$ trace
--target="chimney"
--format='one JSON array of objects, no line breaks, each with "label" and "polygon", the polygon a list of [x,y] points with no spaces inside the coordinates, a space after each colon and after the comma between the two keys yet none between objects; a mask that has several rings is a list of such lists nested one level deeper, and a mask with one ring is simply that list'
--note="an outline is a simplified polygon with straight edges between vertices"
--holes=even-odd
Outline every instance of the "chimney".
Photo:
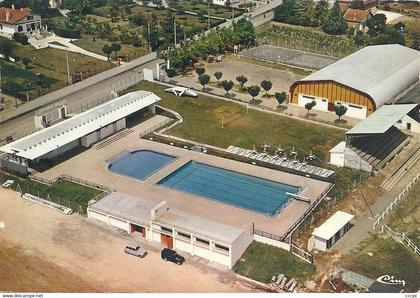
[{"label": "chimney", "polygon": [[6,21],[7,23],[10,19],[10,10],[6,10]]},{"label": "chimney", "polygon": [[15,10],[15,7],[13,3],[12,6],[12,10]]}]

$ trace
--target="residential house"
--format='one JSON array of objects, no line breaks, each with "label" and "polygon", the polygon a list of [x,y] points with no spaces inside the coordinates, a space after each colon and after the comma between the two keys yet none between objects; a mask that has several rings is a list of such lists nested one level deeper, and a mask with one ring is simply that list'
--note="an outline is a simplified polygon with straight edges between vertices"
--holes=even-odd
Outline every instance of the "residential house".
[{"label": "residential house", "polygon": [[0,7],[0,35],[10,38],[12,38],[14,33],[20,33],[32,34],[42,28],[41,22],[41,18],[39,15],[33,14],[31,8],[23,8],[15,9],[13,4],[11,8],[5,7]]}]

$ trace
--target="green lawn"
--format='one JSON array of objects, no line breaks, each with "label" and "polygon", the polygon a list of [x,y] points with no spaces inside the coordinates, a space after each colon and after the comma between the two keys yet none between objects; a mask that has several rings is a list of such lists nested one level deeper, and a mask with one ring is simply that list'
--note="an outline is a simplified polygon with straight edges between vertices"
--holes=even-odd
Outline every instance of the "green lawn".
[{"label": "green lawn", "polygon": [[51,186],[27,179],[19,178],[0,171],[0,183],[3,183],[9,179],[15,180],[15,184],[11,187],[17,191],[27,192],[45,199],[49,199],[64,206],[72,208],[75,212],[79,212],[79,205],[85,213],[89,201],[98,195],[103,191],[65,180],[61,180],[52,185]]},{"label": "green lawn", "polygon": [[[380,233],[380,226],[371,237],[367,239],[359,246],[357,250],[350,253],[341,258],[341,265],[347,269],[361,274],[374,279],[385,274],[392,275],[397,279],[404,279],[406,282],[405,292],[414,292],[419,289],[420,271],[420,257],[407,247],[396,242],[385,233]],[[401,233],[405,232],[408,237],[418,246],[420,246],[420,231],[418,227],[420,226],[420,203],[418,194],[420,193],[420,182],[402,199],[395,209],[391,211],[390,215],[386,218],[385,223],[395,231]]]},{"label": "green lawn", "polygon": [[[255,143],[258,147],[266,142],[273,145],[281,144],[286,148],[297,147],[309,152],[310,148],[320,159],[328,160],[328,150],[344,139],[344,131],[277,115],[249,109],[248,114],[245,107],[238,104],[200,95],[195,99],[185,97],[179,98],[170,93],[163,91],[166,87],[156,84],[144,82],[129,90],[150,90],[162,98],[159,104],[179,112],[184,117],[184,122],[169,131],[169,134],[195,141],[225,148],[232,144],[246,148],[252,148]],[[221,129],[221,122],[222,116],[224,125]]]},{"label": "green lawn", "polygon": [[[59,82],[63,84],[66,82],[67,74],[65,51],[53,48],[37,49],[30,45],[25,45],[12,41],[7,41],[12,44],[13,48],[11,56],[19,60],[15,63],[0,61],[3,73],[2,84],[6,85],[8,94],[24,99],[26,98],[26,91],[33,91],[40,88],[36,83],[36,74],[40,73],[46,78],[45,83],[46,86],[51,86]],[[106,62],[86,56],[70,52],[68,54],[69,58],[70,72],[75,73],[83,72],[84,76],[95,74],[109,68],[110,64]],[[27,70],[22,62],[23,57],[28,57],[31,61]],[[4,38],[0,37],[0,42],[7,42]]]},{"label": "green lawn", "polygon": [[295,278],[298,282],[302,284],[306,281],[312,279],[315,273],[316,269],[315,265],[310,264],[289,252],[277,247],[254,241],[247,249],[244,254],[234,267],[233,270],[237,273],[242,275],[264,283],[270,283],[272,276],[282,273],[286,275],[289,278]]}]

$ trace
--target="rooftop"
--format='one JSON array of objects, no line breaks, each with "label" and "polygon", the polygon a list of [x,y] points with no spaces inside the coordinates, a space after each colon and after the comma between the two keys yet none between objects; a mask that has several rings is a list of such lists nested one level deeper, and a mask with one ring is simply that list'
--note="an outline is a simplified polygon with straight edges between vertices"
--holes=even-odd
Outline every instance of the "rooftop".
[{"label": "rooftop", "polygon": [[377,109],[389,100],[402,92],[419,80],[420,60],[420,52],[397,44],[390,45],[384,45],[368,46],[338,61],[333,63],[318,71],[300,80],[301,82],[308,81],[333,81],[357,90],[371,97],[374,101]]},{"label": "rooftop", "polygon": [[184,231],[189,232],[196,235],[201,235],[205,238],[228,244],[234,243],[236,239],[242,235],[245,231],[241,229],[231,226],[213,221],[191,215],[191,214],[172,209],[156,218],[155,222],[165,223],[180,230]]},{"label": "rooftop", "polygon": [[12,24],[16,24],[16,23],[30,14],[32,13],[31,9],[27,8],[13,9],[15,8],[0,7],[0,23]]},{"label": "rooftop", "polygon": [[367,19],[369,12],[368,10],[364,10],[348,8],[346,12],[343,17],[344,17],[345,20],[351,22],[356,22],[360,23]]},{"label": "rooftop", "polygon": [[346,132],[346,135],[357,134],[380,134],[385,132],[406,115],[414,109],[420,105],[416,104],[395,104],[393,105],[385,105],[380,108],[364,120],[355,125],[353,128]]},{"label": "rooftop", "polygon": [[314,229],[314,231],[312,235],[320,238],[325,240],[329,240],[331,238],[343,227],[349,222],[353,219],[354,215],[349,214],[341,211],[338,211],[333,215],[319,227]]},{"label": "rooftop", "polygon": [[127,94],[104,103],[100,105],[49,127],[43,129],[4,146],[0,147],[0,151],[12,154],[31,160],[33,160],[84,136],[110,124],[131,114],[159,101],[161,99],[152,92],[144,91],[135,91]]},{"label": "rooftop", "polygon": [[134,223],[143,224],[149,224],[150,218],[150,212],[153,207],[155,207],[155,203],[151,202],[124,194],[123,193],[113,192],[97,202],[93,204],[89,207],[90,210],[97,211],[130,221]]}]

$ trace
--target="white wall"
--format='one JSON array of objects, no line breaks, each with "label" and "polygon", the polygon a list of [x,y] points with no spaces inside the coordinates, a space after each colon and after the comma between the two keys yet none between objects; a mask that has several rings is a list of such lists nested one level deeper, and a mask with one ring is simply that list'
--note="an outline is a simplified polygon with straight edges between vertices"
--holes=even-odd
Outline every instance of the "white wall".
[{"label": "white wall", "polygon": [[192,246],[190,240],[178,237],[174,239],[174,248],[192,254],[193,252]]},{"label": "white wall", "polygon": [[317,237],[314,237],[314,248],[320,251],[326,251],[327,249],[327,240],[322,239]]},{"label": "white wall", "polygon": [[124,230],[128,232],[126,233],[130,233],[130,226],[128,222],[124,220],[116,218],[117,217],[109,216],[109,219],[108,224],[113,226]]},{"label": "white wall", "polygon": [[122,129],[126,128],[126,119],[124,118],[122,119],[121,119],[116,122],[117,130],[118,131]]},{"label": "white wall", "polygon": [[81,145],[85,147],[89,147],[94,143],[98,141],[97,136],[97,132],[95,131],[92,133],[82,137],[81,140]]},{"label": "white wall", "polygon": [[317,104],[313,107],[313,111],[314,110],[328,111],[328,100],[320,97],[317,97],[310,95],[299,94],[298,97],[298,106],[305,107],[305,104],[310,103],[308,102],[316,101]]},{"label": "white wall", "polygon": [[344,166],[356,169],[360,169],[369,172],[373,171],[372,170],[372,165],[371,165],[366,161],[361,158],[357,153],[350,149],[351,148],[346,147],[345,149],[345,153],[344,158],[345,158],[344,162]]},{"label": "white wall", "polygon": [[248,247],[252,242],[254,240],[253,235],[249,231],[245,231],[239,238],[234,241],[234,242],[231,246],[231,253],[230,251],[231,259],[231,267],[240,259]]},{"label": "white wall", "polygon": [[255,241],[267,244],[281,248],[287,251],[290,251],[290,244],[288,243],[283,242],[275,240],[269,238],[254,234],[253,236],[253,240],[255,240]]},{"label": "white wall", "polygon": [[[401,119],[401,123],[397,123],[395,126],[400,129],[403,130],[410,131],[416,133],[420,133],[420,123],[415,120],[409,116],[407,115]],[[411,126],[410,130],[407,129],[408,124],[412,125]]]},{"label": "white wall", "polygon": [[347,111],[345,115],[346,116],[359,119],[365,119],[367,115],[367,107],[350,103],[343,102],[341,101],[337,101],[337,103],[339,103],[347,108]]},{"label": "white wall", "polygon": [[344,152],[331,152],[330,155],[330,164],[341,167],[344,167],[344,162],[345,156]]},{"label": "white wall", "polygon": [[67,144],[62,146],[57,149],[50,152],[36,159],[36,161],[39,161],[41,159],[50,159],[66,152],[76,147],[80,144],[79,139],[77,139]]},{"label": "white wall", "polygon": [[100,129],[101,140],[102,139],[103,139],[109,136],[114,133],[113,125],[112,123]]}]

